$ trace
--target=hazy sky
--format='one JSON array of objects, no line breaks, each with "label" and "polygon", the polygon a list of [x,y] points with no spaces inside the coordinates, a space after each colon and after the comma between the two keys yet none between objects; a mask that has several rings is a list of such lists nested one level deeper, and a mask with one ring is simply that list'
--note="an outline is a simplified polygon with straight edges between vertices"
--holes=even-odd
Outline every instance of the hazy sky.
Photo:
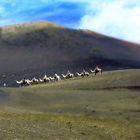
[{"label": "hazy sky", "polygon": [[1,26],[29,21],[38,20],[46,20],[54,22],[70,28],[76,28],[89,29],[100,33],[135,42],[140,43],[140,0],[0,0],[0,24]]}]

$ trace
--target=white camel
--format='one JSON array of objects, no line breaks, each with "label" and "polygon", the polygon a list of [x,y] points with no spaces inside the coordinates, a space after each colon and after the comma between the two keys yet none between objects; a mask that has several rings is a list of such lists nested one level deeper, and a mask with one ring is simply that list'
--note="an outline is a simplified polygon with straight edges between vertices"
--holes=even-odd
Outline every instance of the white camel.
[{"label": "white camel", "polygon": [[16,83],[20,85],[21,84],[23,83],[23,80],[18,81],[17,79],[16,82]]},{"label": "white camel", "polygon": [[34,77],[31,81],[31,84],[38,84],[39,82],[39,80],[38,79]]},{"label": "white camel", "polygon": [[55,73],[54,77],[55,81],[60,81],[61,79],[59,75]]},{"label": "white camel", "polygon": [[19,81],[17,79],[16,82],[19,86],[27,86],[25,85],[29,86],[31,81],[29,79],[25,79],[24,77],[24,79]]},{"label": "white camel", "polygon": [[43,78],[42,78],[45,83],[50,82],[50,78],[49,77],[48,78],[46,74]]},{"label": "white camel", "polygon": [[67,75],[61,74],[64,79],[68,78],[67,77]]},{"label": "white camel", "polygon": [[54,82],[55,78],[50,76],[49,78],[51,82]]},{"label": "white camel", "polygon": [[83,69],[82,74],[82,76],[89,76],[89,73]]},{"label": "white camel", "polygon": [[84,70],[80,73],[76,72],[77,76],[80,77],[89,76],[89,73]]},{"label": "white camel", "polygon": [[73,78],[74,76],[75,75],[68,70],[67,75],[68,78]]},{"label": "white camel", "polygon": [[95,71],[91,69],[89,70],[91,73],[95,73]]},{"label": "white camel", "polygon": [[65,79],[74,78],[74,74],[72,73],[70,73],[69,69],[66,75],[62,74],[62,77]]},{"label": "white camel", "polygon": [[45,81],[43,79],[39,78],[39,83],[43,83]]},{"label": "white camel", "polygon": [[76,75],[79,77],[82,77],[82,74],[77,72],[76,71]]}]

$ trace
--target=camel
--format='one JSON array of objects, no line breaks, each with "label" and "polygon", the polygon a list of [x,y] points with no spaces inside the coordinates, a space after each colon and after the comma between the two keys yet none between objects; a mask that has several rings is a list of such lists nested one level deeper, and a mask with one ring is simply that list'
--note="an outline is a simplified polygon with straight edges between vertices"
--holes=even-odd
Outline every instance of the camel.
[{"label": "camel", "polygon": [[68,78],[67,77],[67,75],[61,74],[64,79]]},{"label": "camel", "polygon": [[102,74],[102,69],[97,66],[96,67],[94,70],[95,71],[95,75],[98,73]]},{"label": "camel", "polygon": [[39,80],[34,77],[31,81],[31,84],[38,84],[39,82]]},{"label": "camel", "polygon": [[59,75],[55,73],[54,77],[55,81],[60,81],[61,79]]},{"label": "camel", "polygon": [[23,78],[25,79],[19,81],[17,80],[16,79],[16,83],[21,86],[29,86],[31,82],[29,79],[27,79]]},{"label": "camel", "polygon": [[43,80],[45,83],[50,82],[50,78],[45,75],[43,78]]},{"label": "camel", "polygon": [[50,76],[49,78],[51,82],[54,82],[55,78]]},{"label": "camel", "polygon": [[39,83],[43,83],[45,81],[43,79],[39,78]]},{"label": "camel", "polygon": [[62,74],[62,77],[65,79],[73,78],[74,76],[74,74],[72,73],[70,73],[69,69],[66,75]]},{"label": "camel", "polygon": [[67,76],[67,77],[72,78],[74,77],[74,74],[72,72],[71,74],[69,70],[68,69]]},{"label": "camel", "polygon": [[70,73],[65,75],[63,73],[62,76],[65,80],[66,79],[73,78],[74,76],[74,74]]},{"label": "camel", "polygon": [[91,69],[89,70],[90,72],[95,74],[96,75],[98,73],[102,74],[102,69],[97,66],[96,66],[94,70]]},{"label": "camel", "polygon": [[20,81],[16,80],[16,83],[20,85],[23,83],[23,80]]},{"label": "camel", "polygon": [[91,73],[95,73],[95,71],[91,69],[89,70]]},{"label": "camel", "polygon": [[76,72],[77,76],[80,77],[89,76],[89,73],[84,70],[80,73]]},{"label": "camel", "polygon": [[67,77],[69,78],[73,78],[74,76],[74,74],[72,73],[67,73]]},{"label": "camel", "polygon": [[76,71],[76,75],[79,77],[82,77],[82,74],[77,72]]},{"label": "camel", "polygon": [[89,73],[87,72],[83,69],[82,74],[84,76],[89,76]]}]

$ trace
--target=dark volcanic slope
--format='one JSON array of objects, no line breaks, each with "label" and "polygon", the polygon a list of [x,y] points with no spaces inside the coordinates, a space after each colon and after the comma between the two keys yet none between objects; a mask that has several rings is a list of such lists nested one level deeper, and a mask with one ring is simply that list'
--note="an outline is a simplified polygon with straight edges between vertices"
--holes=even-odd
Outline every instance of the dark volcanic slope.
[{"label": "dark volcanic slope", "polygon": [[0,86],[6,81],[10,85],[12,85],[14,80],[22,78],[24,76],[30,78],[34,76],[42,76],[46,73],[47,74],[52,74],[55,72],[59,73],[66,72],[68,68],[72,71],[80,70],[83,68],[87,69],[93,67],[97,64],[101,65],[105,69],[109,69],[136,68],[140,68],[140,45],[135,44],[119,40],[109,37],[98,34],[94,32],[88,31],[79,30],[67,29],[61,26],[49,22],[40,21],[34,22],[19,24],[12,26],[8,26],[0,28]]}]

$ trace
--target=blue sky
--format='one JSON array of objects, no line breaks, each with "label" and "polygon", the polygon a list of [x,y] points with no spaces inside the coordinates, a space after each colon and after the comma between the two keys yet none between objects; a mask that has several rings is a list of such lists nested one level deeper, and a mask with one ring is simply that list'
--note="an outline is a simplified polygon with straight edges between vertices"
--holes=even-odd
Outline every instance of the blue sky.
[{"label": "blue sky", "polygon": [[25,22],[27,21],[42,20],[46,20],[54,22],[70,28],[83,29],[88,29],[104,34],[118,38],[131,41],[134,42],[140,43],[140,1],[138,0],[0,0],[0,26],[8,25],[12,24]]},{"label": "blue sky", "polygon": [[7,25],[11,24],[24,22],[28,21],[39,20],[47,20],[63,25],[67,27],[75,28],[76,25],[80,19],[85,13],[86,5],[86,3],[82,2],[73,2],[66,0],[0,0],[0,25]]}]

